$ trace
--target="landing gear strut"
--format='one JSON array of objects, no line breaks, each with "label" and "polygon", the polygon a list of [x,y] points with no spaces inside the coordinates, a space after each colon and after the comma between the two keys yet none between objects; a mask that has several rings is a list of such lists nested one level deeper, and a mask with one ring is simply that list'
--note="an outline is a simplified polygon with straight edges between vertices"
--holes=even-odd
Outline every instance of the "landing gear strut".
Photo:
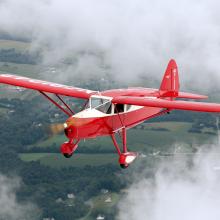
[{"label": "landing gear strut", "polygon": [[123,148],[122,153],[115,137],[115,133],[112,133],[111,136],[113,143],[118,153],[119,157],[119,163],[121,167],[121,168],[125,169],[126,168],[136,159],[137,155],[137,153],[133,152],[128,152],[127,147],[127,139],[126,130],[124,127],[122,130],[122,138]]}]

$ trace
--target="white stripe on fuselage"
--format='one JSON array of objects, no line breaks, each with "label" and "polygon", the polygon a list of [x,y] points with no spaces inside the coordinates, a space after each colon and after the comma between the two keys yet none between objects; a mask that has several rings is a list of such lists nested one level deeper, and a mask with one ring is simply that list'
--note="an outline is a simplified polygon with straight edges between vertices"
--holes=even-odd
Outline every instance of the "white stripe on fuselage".
[{"label": "white stripe on fuselage", "polygon": [[[87,109],[86,109],[72,116],[72,117],[77,118],[94,118],[103,117],[116,115],[118,114],[106,114],[97,110],[94,107],[93,109],[89,108]],[[127,111],[119,113],[120,114],[129,113],[133,111],[138,110],[145,107],[141,106],[139,106],[131,105],[130,109]]]},{"label": "white stripe on fuselage", "polygon": [[[119,113],[116,113],[106,114],[102,112],[97,110],[96,108],[89,108],[82,111],[78,113],[71,117],[80,118],[96,118],[110,116],[116,115]],[[129,105],[131,106],[128,111],[121,112],[118,114],[123,114],[132,112],[138,110],[145,107],[143,106]],[[90,99],[90,107],[91,105],[91,98],[101,98],[109,100],[111,103],[112,98],[110,97],[105,96],[93,95]],[[147,97],[144,98],[148,99],[157,99],[157,97],[151,96]],[[125,103],[124,106],[125,110],[127,107],[127,106]],[[113,113],[113,108],[112,111]],[[113,103],[112,105],[114,105]]]}]

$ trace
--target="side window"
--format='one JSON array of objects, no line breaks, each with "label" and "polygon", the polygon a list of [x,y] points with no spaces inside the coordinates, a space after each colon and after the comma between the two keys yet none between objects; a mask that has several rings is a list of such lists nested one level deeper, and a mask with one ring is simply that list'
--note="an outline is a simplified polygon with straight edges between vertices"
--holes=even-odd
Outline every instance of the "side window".
[{"label": "side window", "polygon": [[124,104],[115,104],[114,109],[114,113],[117,113],[124,112]]},{"label": "side window", "polygon": [[132,106],[127,104],[126,107],[126,111],[129,111],[131,107]]},{"label": "side window", "polygon": [[99,106],[100,107],[95,108],[98,110],[106,114],[111,114],[112,105],[111,102],[108,102],[104,104]]}]

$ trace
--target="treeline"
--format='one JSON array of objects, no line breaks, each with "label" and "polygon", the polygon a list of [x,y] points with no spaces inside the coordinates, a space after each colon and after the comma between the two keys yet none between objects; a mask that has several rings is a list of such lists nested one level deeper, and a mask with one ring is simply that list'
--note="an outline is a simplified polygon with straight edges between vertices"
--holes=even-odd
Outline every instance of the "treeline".
[{"label": "treeline", "polygon": [[[50,146],[44,147],[32,146],[34,147],[29,148],[25,146],[17,146],[17,152],[22,153],[60,153],[60,145],[55,143]],[[83,146],[78,147],[75,153],[95,154],[102,154],[104,153],[109,154],[116,153],[116,152],[115,148],[109,149],[103,149],[103,147],[98,145],[96,146],[91,147]]]},{"label": "treeline", "polygon": [[217,125],[216,122],[218,115],[211,113],[199,112],[181,111],[176,110],[171,112],[169,113],[171,114],[166,114],[149,120],[148,122],[159,122],[168,121],[187,122],[191,122],[192,124],[192,130],[189,131],[198,131],[205,127],[207,128],[211,128],[215,130],[217,129]]},{"label": "treeline", "polygon": [[[17,194],[18,202],[33,201],[42,211],[41,218],[50,216],[56,219],[70,220],[82,217],[88,212],[89,206],[84,203],[92,197],[99,195],[102,188],[108,189],[112,192],[119,192],[126,184],[121,182],[117,174],[116,174],[119,170],[118,166],[109,165],[97,167],[88,166],[84,168],[72,167],[61,169],[59,170],[44,166],[37,162],[32,162],[26,163],[21,161],[15,152],[14,152],[9,148],[0,148],[0,172],[6,175],[17,175],[21,177],[23,182],[22,186]],[[75,196],[74,201],[74,205],[69,207],[66,202],[68,193],[73,193]]]},{"label": "treeline", "polygon": [[38,112],[39,99],[38,98],[31,101],[24,101],[17,99],[8,100],[6,99],[1,99],[0,102],[6,106],[10,106],[9,110],[7,114],[0,115],[0,131],[1,129],[0,138],[0,145],[2,146],[9,145],[14,147],[14,150],[18,152],[19,147],[21,147],[32,144],[41,139],[46,137],[45,126],[37,126],[40,124],[44,125],[45,124],[49,124],[49,120],[47,112]]},{"label": "treeline", "polygon": [[5,40],[22,41],[20,42],[31,42],[31,39],[29,37],[23,36],[15,36],[5,32],[1,30],[0,33],[0,39]]},{"label": "treeline", "polygon": [[0,52],[0,62],[9,62],[21,64],[36,64],[40,62],[41,61],[41,57],[39,52],[32,53],[26,52],[28,51],[23,52],[19,52],[13,48],[11,49],[1,49]]},{"label": "treeline", "polygon": [[160,116],[156,118],[150,119],[149,122],[155,122],[170,121],[187,122],[193,122],[198,121],[202,122],[209,121],[213,122],[214,117],[215,115],[210,113],[200,112],[185,111],[177,110],[173,110],[175,111],[171,111],[169,114],[165,114]]}]

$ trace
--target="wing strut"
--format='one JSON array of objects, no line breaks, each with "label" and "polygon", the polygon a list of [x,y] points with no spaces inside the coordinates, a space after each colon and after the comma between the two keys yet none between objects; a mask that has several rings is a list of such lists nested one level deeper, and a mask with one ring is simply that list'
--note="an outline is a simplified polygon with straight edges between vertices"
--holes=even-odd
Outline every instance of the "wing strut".
[{"label": "wing strut", "polygon": [[[51,102],[60,109],[66,114],[70,117],[71,115],[72,117],[72,114],[66,110],[60,105],[46,94],[44,92],[40,91],[39,92]],[[64,102],[63,100],[62,102]],[[65,105],[66,107],[66,104]]]},{"label": "wing strut", "polygon": [[116,133],[112,133],[111,136],[113,143],[117,151],[119,156],[121,155],[121,151],[116,139],[115,134]]},{"label": "wing strut", "polygon": [[58,94],[56,94],[56,96],[66,107],[72,114],[75,114],[72,109],[68,106]]},{"label": "wing strut", "polygon": [[[120,134],[120,137],[122,141],[122,153],[127,153],[128,149],[127,151],[127,132],[125,127],[123,128],[122,129],[122,137]],[[115,133],[112,133],[111,136],[113,143],[120,157],[121,153],[120,146],[119,146],[115,137]]]}]

